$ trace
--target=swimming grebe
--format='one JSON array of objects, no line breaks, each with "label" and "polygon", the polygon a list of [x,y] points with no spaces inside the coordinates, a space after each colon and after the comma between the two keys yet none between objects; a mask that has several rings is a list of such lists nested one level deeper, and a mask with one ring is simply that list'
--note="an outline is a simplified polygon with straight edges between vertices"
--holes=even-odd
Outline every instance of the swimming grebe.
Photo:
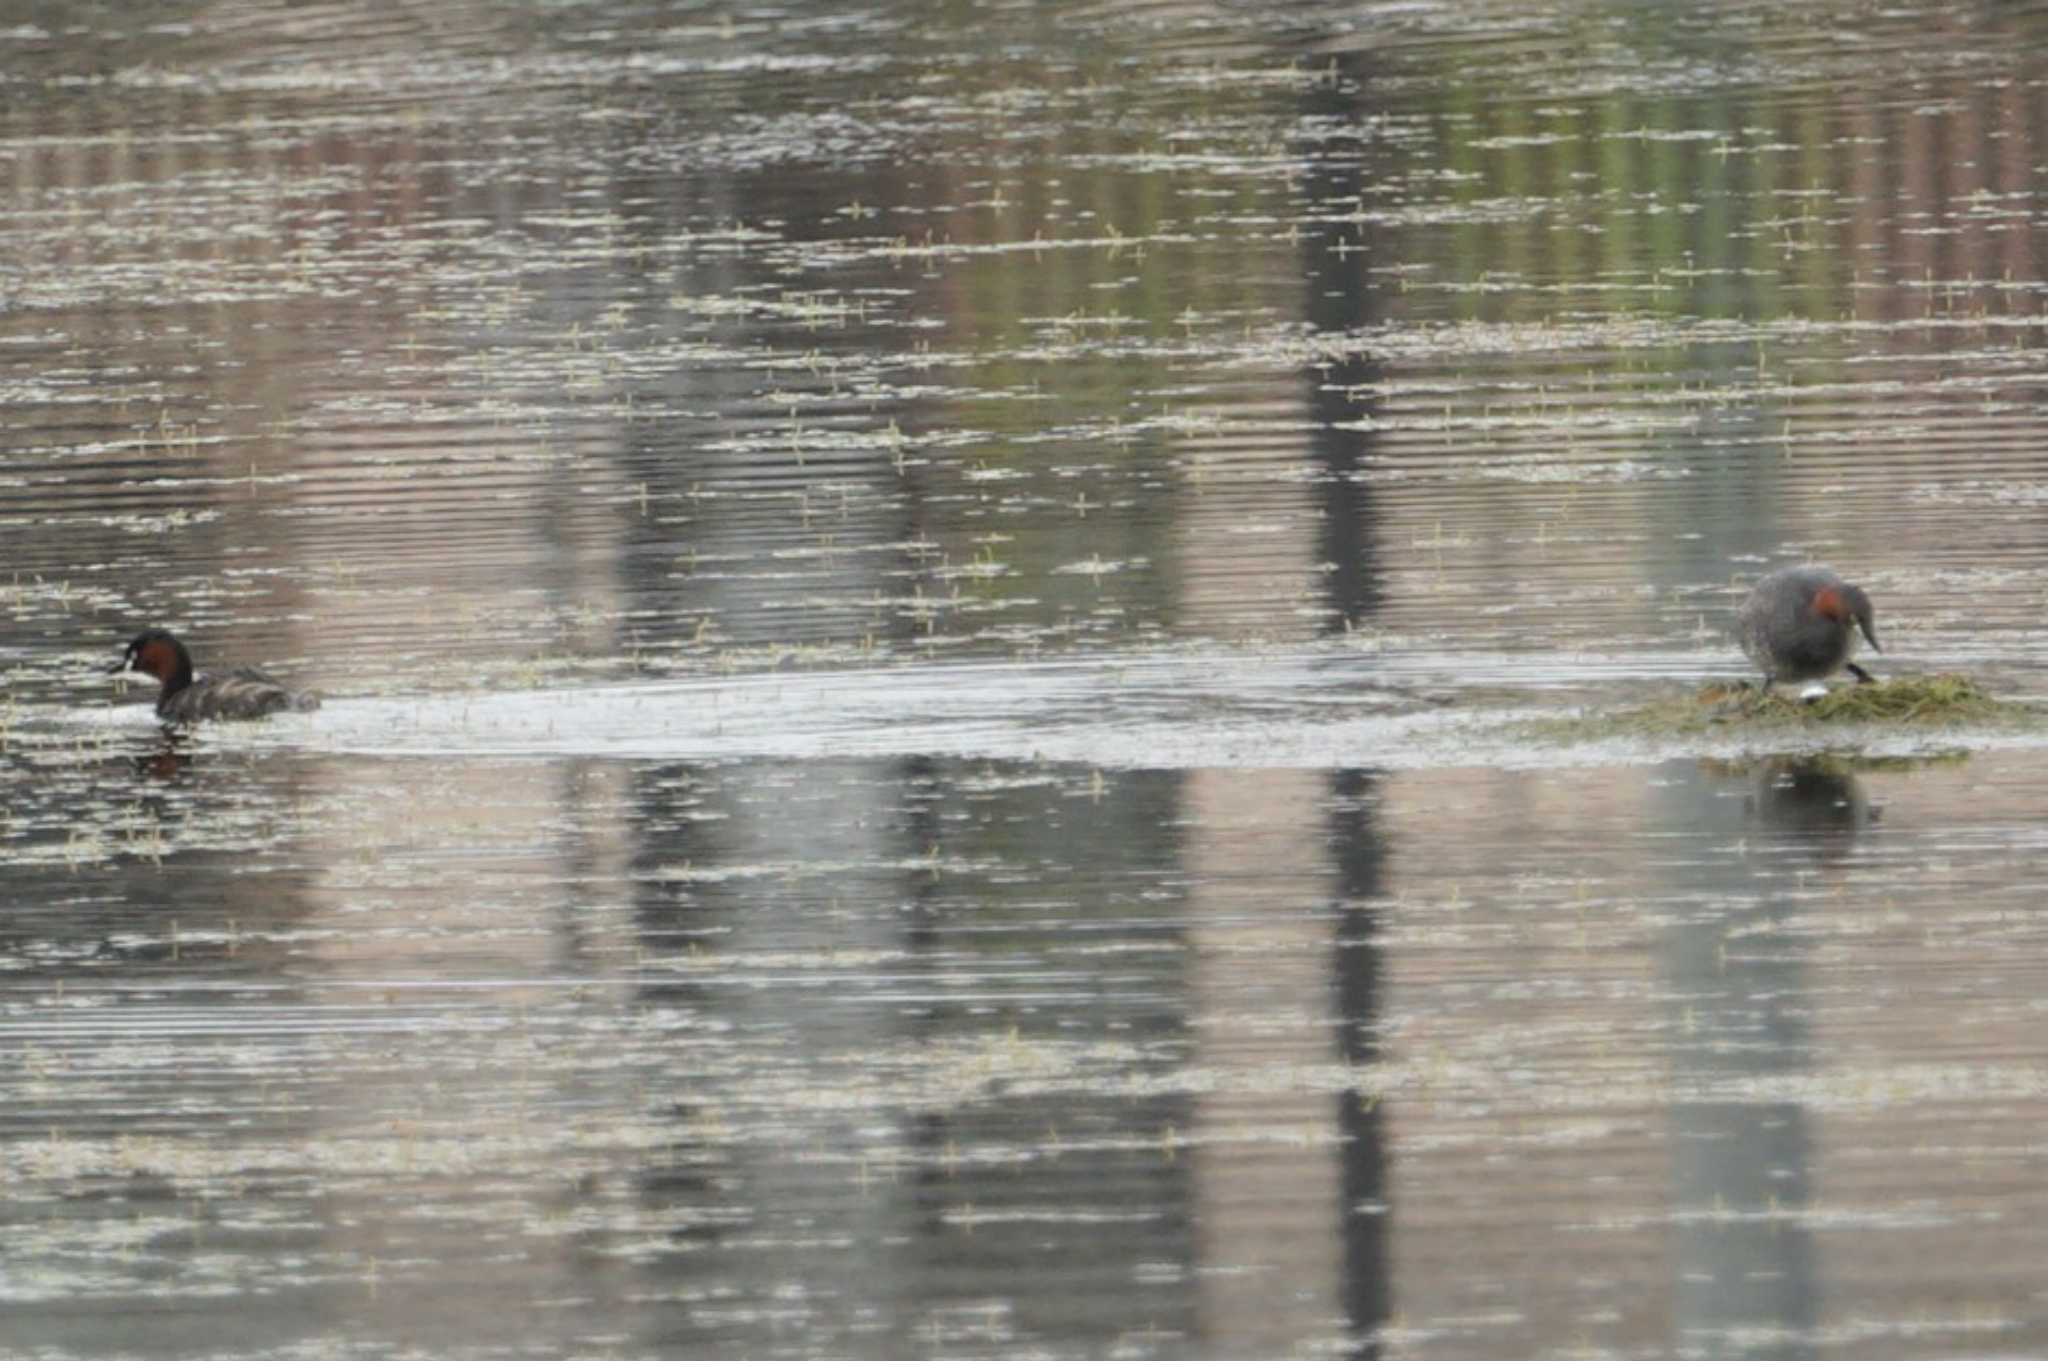
[{"label": "swimming grebe", "polygon": [[242,668],[219,675],[195,676],[191,656],[182,642],[166,630],[152,629],[142,632],[127,644],[122,660],[110,669],[110,675],[134,670],[156,677],[163,684],[155,706],[157,715],[167,723],[188,723],[210,719],[255,719],[285,710],[310,711],[321,706],[319,694],[292,691],[261,670]]},{"label": "swimming grebe", "polygon": [[1783,569],[1767,576],[1755,585],[1738,614],[1738,632],[1744,652],[1763,671],[1765,683],[1819,680],[1844,667],[1860,682],[1872,681],[1870,674],[1849,660],[1855,642],[1852,624],[1876,650],[1883,652],[1875,636],[1872,607],[1865,593],[1824,566],[1810,565]]}]

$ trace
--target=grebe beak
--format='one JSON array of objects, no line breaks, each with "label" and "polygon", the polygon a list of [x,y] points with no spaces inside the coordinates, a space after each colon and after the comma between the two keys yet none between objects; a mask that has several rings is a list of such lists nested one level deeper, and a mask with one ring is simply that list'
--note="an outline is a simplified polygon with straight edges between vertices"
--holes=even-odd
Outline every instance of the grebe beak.
[{"label": "grebe beak", "polygon": [[106,670],[108,675],[117,675],[131,670],[132,656],[125,655]]}]

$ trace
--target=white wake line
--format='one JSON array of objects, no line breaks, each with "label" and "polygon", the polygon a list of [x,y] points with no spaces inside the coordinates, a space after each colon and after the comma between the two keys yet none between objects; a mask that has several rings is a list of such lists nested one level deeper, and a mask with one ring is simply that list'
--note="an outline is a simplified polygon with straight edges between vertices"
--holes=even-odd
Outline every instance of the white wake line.
[{"label": "white wake line", "polygon": [[[1619,704],[1642,679],[1697,675],[1698,659],[1665,653],[1607,657],[1334,654],[1327,651],[948,665],[665,681],[559,690],[333,699],[319,713],[281,715],[257,723],[205,725],[195,739],[203,748],[381,757],[703,760],[768,759],[805,760],[932,756],[1130,768],[1552,767],[1640,763],[1691,755],[1740,756],[1767,750],[1822,749],[1828,740],[1760,747],[1755,737],[1663,743],[1632,739],[1562,745],[1521,741],[1505,725],[1561,708],[1531,704],[1531,693],[1561,687],[1612,691]],[[142,733],[156,727],[146,704],[73,713],[80,722]],[[1858,734],[1859,748],[1874,755],[1912,755],[1928,748],[1925,735]],[[1988,735],[1945,735],[1945,746],[1992,745]],[[1483,698],[1477,687],[1520,691],[1517,699]],[[1999,735],[1996,746],[2038,745]]]}]

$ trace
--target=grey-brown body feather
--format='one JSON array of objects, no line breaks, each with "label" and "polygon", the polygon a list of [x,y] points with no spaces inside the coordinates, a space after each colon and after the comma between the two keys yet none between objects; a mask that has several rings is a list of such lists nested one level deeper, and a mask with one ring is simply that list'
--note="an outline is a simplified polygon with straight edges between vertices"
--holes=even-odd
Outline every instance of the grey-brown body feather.
[{"label": "grey-brown body feather", "polygon": [[[1825,567],[1811,565],[1781,569],[1757,582],[1738,613],[1737,636],[1745,654],[1761,669],[1766,683],[1820,680],[1849,664],[1856,645],[1856,627],[1877,648],[1871,604],[1864,592]],[[1837,615],[1820,612],[1815,605],[1823,592],[1832,592],[1839,603]]]},{"label": "grey-brown body feather", "polygon": [[321,706],[318,694],[291,691],[275,678],[255,668],[243,668],[217,675],[201,675],[190,685],[161,697],[156,708],[159,716],[172,723],[224,719],[254,719],[285,711],[311,711]]}]

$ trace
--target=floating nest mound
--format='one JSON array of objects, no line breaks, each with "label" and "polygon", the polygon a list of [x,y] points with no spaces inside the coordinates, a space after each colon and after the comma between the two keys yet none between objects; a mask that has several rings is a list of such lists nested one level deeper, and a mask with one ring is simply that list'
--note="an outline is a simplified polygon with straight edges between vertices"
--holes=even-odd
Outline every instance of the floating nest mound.
[{"label": "floating nest mound", "polygon": [[1745,682],[1715,682],[1689,692],[1674,693],[1638,707],[1612,711],[1586,711],[1567,717],[1534,720],[1527,726],[1531,736],[1562,741],[1634,736],[1653,737],[1717,734],[1813,732],[1846,726],[1935,728],[1973,726],[2048,728],[2048,710],[2032,704],[1996,699],[1967,676],[1947,673],[1832,687],[1825,695],[1810,701]]}]

